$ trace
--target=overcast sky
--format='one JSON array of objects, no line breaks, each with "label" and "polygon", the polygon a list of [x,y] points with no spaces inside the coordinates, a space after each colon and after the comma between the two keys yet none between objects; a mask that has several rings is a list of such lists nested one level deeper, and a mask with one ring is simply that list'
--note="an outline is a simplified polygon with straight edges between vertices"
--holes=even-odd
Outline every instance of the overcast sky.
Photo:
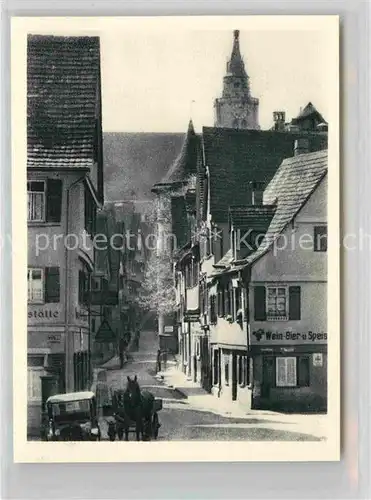
[{"label": "overcast sky", "polygon": [[[200,29],[199,25],[159,23],[155,26],[147,25],[140,21],[121,23],[117,18],[113,24],[100,23],[94,33],[101,37],[103,120],[103,131],[121,131],[184,132],[191,116],[198,131],[204,126],[212,126],[214,121],[213,106],[214,99],[221,95],[223,78],[227,60],[231,53],[233,38],[232,29],[240,29],[240,46],[250,80],[252,96],[260,99],[260,125],[264,130],[272,125],[272,114],[274,110],[284,110],[288,120],[297,115],[301,108],[311,101],[328,120],[333,78],[330,73],[334,68],[329,62],[333,56],[334,45],[329,42],[328,31],[320,24],[313,23],[305,29],[298,23],[290,25],[290,30],[284,27],[278,16],[275,23],[263,28],[255,22],[231,24],[220,29],[206,25]],[[82,34],[70,22],[52,29],[50,23],[40,23],[31,32],[58,34]]]}]

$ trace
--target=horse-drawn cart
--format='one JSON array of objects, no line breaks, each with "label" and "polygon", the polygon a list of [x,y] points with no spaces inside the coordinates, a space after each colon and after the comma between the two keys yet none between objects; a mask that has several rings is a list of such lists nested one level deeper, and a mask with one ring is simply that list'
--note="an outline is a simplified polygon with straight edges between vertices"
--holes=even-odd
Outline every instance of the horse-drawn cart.
[{"label": "horse-drawn cart", "polygon": [[141,393],[145,399],[147,393],[150,396],[147,402],[144,398],[143,406],[145,411],[131,413],[125,402],[125,391],[121,390],[115,390],[112,396],[112,406],[106,414],[108,425],[108,436],[111,442],[117,438],[122,441],[124,434],[127,441],[129,433],[136,433],[138,441],[140,433],[143,440],[157,439],[161,425],[159,421],[158,412],[163,408],[162,399],[154,398],[152,394],[147,392]]}]

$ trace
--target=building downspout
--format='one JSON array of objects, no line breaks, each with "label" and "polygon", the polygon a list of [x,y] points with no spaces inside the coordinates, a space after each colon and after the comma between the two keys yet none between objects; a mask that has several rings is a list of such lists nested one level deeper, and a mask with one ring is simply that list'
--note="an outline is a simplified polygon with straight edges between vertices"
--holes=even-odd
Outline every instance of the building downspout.
[{"label": "building downspout", "polygon": [[[72,345],[69,328],[70,328],[70,314],[69,291],[69,251],[66,247],[65,252],[65,298],[64,296],[65,304],[65,323],[66,327],[65,336],[65,388],[66,392],[73,392],[74,388],[74,376],[70,377],[69,370],[71,364],[73,367],[73,356],[71,357],[70,353]],[[65,236],[69,234],[69,214],[70,190],[85,179],[86,175],[83,176],[79,178],[71,184],[67,190],[66,197],[66,232]]]}]

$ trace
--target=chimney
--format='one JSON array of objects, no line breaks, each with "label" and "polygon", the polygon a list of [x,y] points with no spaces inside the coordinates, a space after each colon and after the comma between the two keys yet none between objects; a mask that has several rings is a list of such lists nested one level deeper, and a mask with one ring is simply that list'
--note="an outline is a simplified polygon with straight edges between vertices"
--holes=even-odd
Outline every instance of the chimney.
[{"label": "chimney", "polygon": [[274,111],[273,114],[274,129],[277,130],[284,130],[286,116],[285,115],[285,111]]},{"label": "chimney", "polygon": [[306,138],[302,138],[295,140],[294,147],[294,156],[300,155],[301,154],[305,154],[309,152],[309,140]]},{"label": "chimney", "polygon": [[252,205],[262,205],[263,203],[264,183],[262,182],[256,182],[256,181],[250,183],[251,187],[252,197]]}]

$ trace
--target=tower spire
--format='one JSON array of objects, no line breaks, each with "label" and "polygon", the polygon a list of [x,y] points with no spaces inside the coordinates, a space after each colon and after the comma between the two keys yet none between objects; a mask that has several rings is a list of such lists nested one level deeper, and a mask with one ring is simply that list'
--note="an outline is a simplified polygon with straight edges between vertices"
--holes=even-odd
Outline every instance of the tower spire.
[{"label": "tower spire", "polygon": [[240,30],[234,30],[233,35],[234,33],[234,38],[232,52],[231,57],[227,65],[227,73],[235,76],[242,77],[246,77],[247,75],[245,70],[245,66],[240,52],[239,38]]}]

